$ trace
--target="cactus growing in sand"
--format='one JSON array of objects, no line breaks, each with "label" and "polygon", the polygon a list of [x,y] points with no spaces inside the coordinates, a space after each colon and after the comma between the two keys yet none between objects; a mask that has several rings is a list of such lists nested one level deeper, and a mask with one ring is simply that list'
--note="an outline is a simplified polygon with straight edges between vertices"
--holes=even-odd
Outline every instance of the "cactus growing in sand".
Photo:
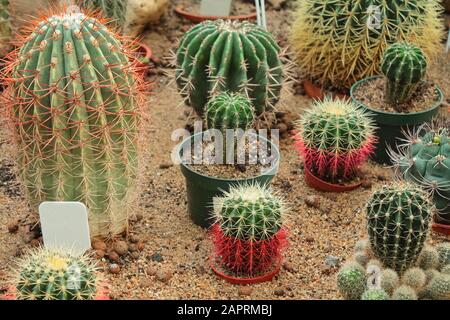
[{"label": "cactus growing in sand", "polygon": [[286,231],[283,225],[285,210],[283,201],[266,186],[252,185],[239,185],[233,187],[215,202],[214,208],[215,218],[215,223],[212,228],[212,236],[216,261],[227,271],[240,276],[253,276],[270,271],[274,267],[281,261],[282,251],[286,244]]},{"label": "cactus growing in sand", "polygon": [[35,210],[42,201],[81,201],[88,207],[91,236],[108,236],[121,233],[126,229],[136,189],[138,170],[138,139],[143,100],[143,80],[137,75],[130,51],[100,20],[81,13],[61,12],[36,23],[34,30],[24,41],[20,49],[11,56],[4,77],[7,88],[5,94],[17,143],[19,175],[30,203]]},{"label": "cactus growing in sand", "polygon": [[418,297],[416,291],[412,288],[406,285],[399,286],[401,287],[396,288],[392,295],[392,300],[418,300]]},{"label": "cactus growing in sand", "polygon": [[20,300],[91,300],[95,298],[97,294],[97,280],[95,264],[86,256],[75,256],[63,251],[56,251],[40,248],[33,251],[19,261],[17,270],[12,280],[17,298]]},{"label": "cactus growing in sand", "polygon": [[363,294],[362,293],[361,300],[389,300],[389,296],[383,289],[375,288],[371,288],[369,289],[367,289]]},{"label": "cactus growing in sand", "polygon": [[191,28],[181,39],[176,55],[176,64],[177,68],[176,77],[178,87],[182,95],[198,114],[202,115],[206,104],[210,98],[220,92],[239,92],[250,98],[254,106],[257,115],[273,107],[279,99],[283,78],[283,74],[280,49],[272,35],[259,26],[246,22],[215,20],[217,21],[206,21]]},{"label": "cactus growing in sand", "polygon": [[440,42],[443,36],[443,25],[439,16],[441,11],[439,0],[413,0],[409,1],[399,0],[342,0],[338,1],[322,0],[299,0],[296,20],[293,24],[290,41],[300,67],[305,74],[311,78],[319,81],[321,85],[348,88],[357,81],[380,72],[380,64],[385,49],[391,44],[403,41],[410,42],[421,48],[429,59],[436,57],[441,51]]},{"label": "cactus growing in sand", "polygon": [[365,292],[366,288],[367,280],[366,274],[364,268],[359,264],[354,262],[350,262],[343,266],[339,271],[337,276],[337,280],[338,288],[343,297],[348,300],[357,300],[361,299],[361,295]]},{"label": "cactus growing in sand", "polygon": [[424,77],[426,73],[427,61],[421,49],[414,45],[404,42],[396,43],[390,46],[385,50],[381,66],[381,72],[386,76],[385,87],[385,98],[387,103],[395,107],[399,104],[405,103],[411,98],[417,87]]},{"label": "cactus growing in sand", "polygon": [[374,127],[370,118],[362,111],[358,109],[349,101],[325,99],[323,101],[314,103],[313,107],[302,116],[297,125],[296,146],[300,156],[304,158],[305,165],[312,173],[325,180],[349,179],[353,178],[358,168],[368,157],[372,153],[376,139],[374,135]]},{"label": "cactus growing in sand", "polygon": [[373,193],[366,205],[367,228],[371,244],[372,251],[376,257],[380,259],[385,266],[393,269],[401,273],[414,265],[423,247],[429,231],[430,220],[434,210],[434,208],[427,193],[414,185],[400,182],[389,186],[385,186]]},{"label": "cactus growing in sand", "polygon": [[426,125],[423,125],[413,132],[409,132],[405,134],[405,138],[399,146],[399,152],[390,152],[392,160],[398,172],[405,179],[417,184],[431,193],[437,210],[434,220],[439,223],[450,225],[450,129],[442,126],[431,127]]}]

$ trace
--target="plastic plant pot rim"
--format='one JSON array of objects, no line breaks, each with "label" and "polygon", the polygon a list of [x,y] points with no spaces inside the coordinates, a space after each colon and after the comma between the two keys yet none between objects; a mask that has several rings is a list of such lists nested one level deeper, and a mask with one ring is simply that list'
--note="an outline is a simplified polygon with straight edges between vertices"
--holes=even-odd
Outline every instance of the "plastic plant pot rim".
[{"label": "plastic plant pot rim", "polygon": [[207,16],[190,12],[185,11],[183,6],[178,6],[174,9],[177,14],[181,15],[191,21],[196,22],[200,22],[208,20],[217,20],[221,19],[228,20],[256,20],[256,16],[257,16],[256,12],[249,14],[245,15],[227,16]]},{"label": "plastic plant pot rim", "polygon": [[[190,175],[200,177],[204,179],[213,179],[219,182],[228,183],[234,183],[238,184],[253,179],[264,176],[268,176],[275,175],[278,171],[280,159],[280,153],[278,147],[271,141],[258,135],[258,139],[266,140],[271,146],[271,152],[273,155],[275,151],[275,162],[272,167],[268,169],[265,173],[258,176],[254,176],[245,178],[237,179],[228,179],[220,178],[204,175],[191,169],[187,165],[180,161],[180,166],[184,169],[182,172],[186,176],[184,170]],[[197,136],[203,135],[205,131],[204,131],[191,135],[183,140],[178,148],[177,153],[181,160],[182,154],[183,146]]]},{"label": "plastic plant pot rim", "polygon": [[432,224],[432,230],[437,233],[439,233],[445,235],[450,235],[450,225],[442,224],[434,222]]},{"label": "plastic plant pot rim", "polygon": [[232,284],[247,285],[251,284],[255,284],[272,280],[281,270],[281,259],[277,262],[275,267],[269,272],[265,274],[256,277],[246,278],[242,278],[226,274],[222,272],[216,267],[215,260],[213,257],[210,257],[210,266],[214,273],[219,277],[223,279]]},{"label": "plastic plant pot rim", "polygon": [[[305,90],[305,92],[308,96],[309,97],[314,100],[319,100],[319,101],[324,99],[325,95],[322,87],[316,85],[310,80],[306,79],[304,80],[303,81],[303,86]],[[348,95],[343,93],[341,93],[335,92],[337,93],[332,93],[331,95],[333,99],[340,99],[349,100],[352,98]]]},{"label": "plastic plant pot rim", "polygon": [[379,75],[373,76],[362,79],[353,84],[350,90],[350,95],[353,101],[359,106],[361,106],[374,114],[377,114],[389,116],[401,116],[405,117],[418,115],[422,115],[428,113],[442,105],[444,99],[444,95],[440,87],[436,84],[434,84],[436,90],[439,96],[439,100],[431,107],[425,110],[417,112],[406,113],[402,113],[388,112],[371,108],[360,101],[354,96],[354,92],[363,84],[369,81],[371,81],[379,78],[383,78],[385,76]]},{"label": "plastic plant pot rim", "polygon": [[344,186],[327,182],[319,178],[312,174],[312,173],[305,165],[304,169],[305,173],[305,180],[307,184],[317,190],[327,192],[343,192],[350,191],[354,190],[358,188],[362,185],[362,182],[352,185],[346,185]]}]

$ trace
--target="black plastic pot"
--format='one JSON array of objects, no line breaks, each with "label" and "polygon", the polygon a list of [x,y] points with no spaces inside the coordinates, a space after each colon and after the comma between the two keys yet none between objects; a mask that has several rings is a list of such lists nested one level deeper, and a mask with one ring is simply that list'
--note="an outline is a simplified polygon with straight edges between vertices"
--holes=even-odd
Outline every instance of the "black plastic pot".
[{"label": "black plastic pot", "polygon": [[[256,183],[262,185],[268,185],[278,171],[280,155],[278,147],[268,140],[260,136],[257,138],[271,145],[271,153],[275,159],[272,167],[267,170],[261,175],[244,179],[224,179],[203,175],[192,170],[189,166],[182,162],[180,165],[182,174],[185,176],[186,182],[188,209],[192,221],[197,225],[207,228],[214,222],[212,218],[214,197],[220,196],[224,191],[228,191],[231,186],[244,183]],[[193,135],[184,140],[181,144],[178,150],[178,154],[182,160],[184,146],[189,143],[193,143],[193,141],[196,137],[202,139],[204,132]]]},{"label": "black plastic pot", "polygon": [[436,87],[439,95],[439,99],[435,104],[425,111],[410,113],[391,113],[373,109],[356,99],[354,95],[355,90],[363,84],[381,77],[383,76],[374,76],[359,81],[354,84],[350,91],[351,98],[355,104],[367,111],[370,116],[374,119],[378,128],[376,134],[378,138],[378,143],[376,146],[375,152],[372,158],[377,162],[383,164],[391,164],[391,161],[388,152],[389,147],[396,151],[396,146],[400,139],[404,137],[403,131],[411,129],[423,123],[430,121],[438,112],[444,98],[444,96],[440,88]]}]

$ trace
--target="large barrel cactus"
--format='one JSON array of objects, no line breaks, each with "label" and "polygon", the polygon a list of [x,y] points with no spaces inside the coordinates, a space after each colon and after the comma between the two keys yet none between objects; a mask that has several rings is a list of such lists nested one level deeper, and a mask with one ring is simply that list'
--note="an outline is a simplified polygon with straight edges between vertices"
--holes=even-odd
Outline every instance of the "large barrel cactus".
[{"label": "large barrel cactus", "polygon": [[246,22],[226,21],[219,20],[215,21],[206,21],[195,26],[184,35],[177,51],[176,63],[177,67],[176,77],[178,86],[182,94],[198,114],[203,114],[205,106],[210,97],[222,91],[239,92],[249,97],[252,101],[258,115],[264,111],[273,107],[279,99],[283,76],[282,63],[280,59],[281,51],[271,34],[256,25]]},{"label": "large barrel cactus", "polygon": [[6,69],[5,82],[8,87],[5,95],[9,106],[17,140],[19,174],[30,203],[34,209],[43,201],[69,200],[82,202],[88,206],[91,236],[108,236],[123,232],[126,228],[135,192],[138,172],[138,142],[142,100],[142,79],[136,75],[129,50],[98,20],[81,13],[63,13],[46,18],[37,24],[34,31],[28,36],[20,49],[12,57]]},{"label": "large barrel cactus", "polygon": [[402,177],[409,181],[417,184],[432,193],[433,198],[437,211],[435,218],[435,222],[450,225],[450,129],[445,127],[437,127],[435,128],[424,125],[416,131],[407,134],[403,144],[399,145],[399,153],[391,153],[392,160]]},{"label": "large barrel cactus", "polygon": [[9,0],[0,0],[0,56],[2,56],[6,54],[8,50],[9,46],[8,44],[10,40],[11,32],[11,27],[9,9]]},{"label": "large barrel cactus", "polygon": [[291,43],[299,65],[304,73],[311,78],[318,81],[323,85],[329,85],[342,88],[348,88],[356,81],[380,72],[380,64],[385,48],[391,44],[401,41],[411,42],[424,50],[429,59],[435,57],[441,50],[440,41],[443,35],[442,22],[439,17],[441,8],[438,0],[325,0],[298,0],[298,10],[296,14],[296,20],[293,24],[291,36]]},{"label": "large barrel cactus", "polygon": [[429,232],[429,227],[430,221],[434,208],[427,194],[418,187],[405,183],[397,183],[393,185],[385,186],[373,193],[366,205],[367,228],[372,250],[376,257],[380,259],[386,267],[391,268],[401,273],[413,266],[419,256]]}]

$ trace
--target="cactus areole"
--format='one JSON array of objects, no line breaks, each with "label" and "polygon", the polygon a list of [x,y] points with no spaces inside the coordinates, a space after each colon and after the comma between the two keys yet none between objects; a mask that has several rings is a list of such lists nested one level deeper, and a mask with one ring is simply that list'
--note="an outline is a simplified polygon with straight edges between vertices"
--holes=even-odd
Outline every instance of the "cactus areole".
[{"label": "cactus areole", "polygon": [[280,59],[281,51],[271,34],[258,26],[247,22],[217,20],[215,21],[206,21],[193,27],[182,38],[176,54],[176,61],[177,69],[176,76],[178,87],[182,95],[198,114],[203,114],[204,107],[211,96],[224,91],[239,92],[249,97],[253,104],[257,115],[272,108],[278,102],[283,78],[282,64]]},{"label": "cactus areole", "polygon": [[108,236],[123,232],[126,228],[136,187],[138,170],[138,141],[142,101],[143,81],[136,73],[130,50],[98,19],[89,17],[83,13],[64,13],[51,16],[37,23],[33,32],[26,37],[20,49],[12,54],[4,76],[7,87],[5,95],[15,133],[17,144],[19,175],[30,203],[34,209],[43,201],[81,201],[88,207],[91,236]]}]

